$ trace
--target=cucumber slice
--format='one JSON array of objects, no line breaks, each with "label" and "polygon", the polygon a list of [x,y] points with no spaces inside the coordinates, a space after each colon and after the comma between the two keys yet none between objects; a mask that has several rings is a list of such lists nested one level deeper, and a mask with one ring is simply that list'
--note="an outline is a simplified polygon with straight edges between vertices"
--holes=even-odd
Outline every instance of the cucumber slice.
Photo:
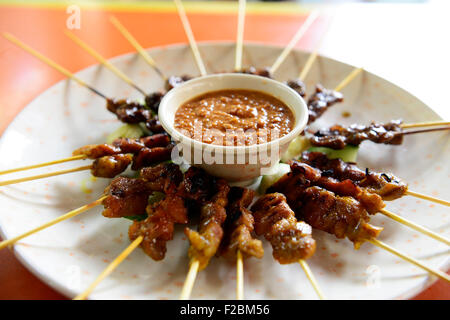
[{"label": "cucumber slice", "polygon": [[144,135],[144,131],[142,129],[139,124],[125,124],[117,129],[111,133],[110,133],[106,139],[106,143],[111,144],[115,139],[120,138],[139,138]]},{"label": "cucumber slice", "polygon": [[307,150],[313,152],[321,152],[326,154],[328,158],[333,159],[339,158],[346,162],[356,162],[357,156],[357,155],[359,148],[358,146],[354,146],[348,145],[343,149],[337,150],[325,147],[311,147]]},{"label": "cucumber slice", "polygon": [[290,167],[288,164],[284,163],[278,163],[273,169],[273,173],[271,174],[265,175],[263,176],[258,190],[261,195],[265,193],[267,189],[280,179],[283,175],[289,172],[290,172]]},{"label": "cucumber slice", "polygon": [[288,147],[287,151],[282,155],[281,160],[281,161],[286,163],[287,162],[294,159],[298,158],[301,154],[304,151],[311,146],[309,140],[304,136],[301,135],[292,140]]}]

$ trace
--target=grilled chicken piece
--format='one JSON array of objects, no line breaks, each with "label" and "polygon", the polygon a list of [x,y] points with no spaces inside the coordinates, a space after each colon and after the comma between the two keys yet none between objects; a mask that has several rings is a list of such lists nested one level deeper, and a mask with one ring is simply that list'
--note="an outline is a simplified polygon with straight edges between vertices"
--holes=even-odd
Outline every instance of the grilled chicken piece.
[{"label": "grilled chicken piece", "polygon": [[166,242],[173,239],[174,225],[176,223],[185,224],[188,222],[187,217],[187,209],[183,199],[175,194],[168,194],[163,200],[153,205],[149,205],[147,208],[148,217],[142,221],[134,221],[129,230],[129,237],[131,241],[135,240],[138,236],[143,236],[143,240],[141,246],[146,254],[156,261],[162,260],[164,257],[167,249],[166,246]]},{"label": "grilled chicken piece", "polygon": [[294,213],[287,204],[285,196],[279,193],[267,194],[259,199],[251,208],[254,213],[256,234],[264,236],[272,244],[274,258],[281,264],[297,263],[300,259],[306,259],[310,257],[314,254],[316,245],[314,240],[311,235],[312,231],[310,226],[302,221],[297,221]]},{"label": "grilled chicken piece", "polygon": [[103,216],[110,218],[114,218],[137,215],[145,215],[149,196],[152,192],[148,184],[145,180],[137,178],[118,177],[114,179],[105,191],[109,195],[103,202],[104,207]]},{"label": "grilled chicken piece", "polygon": [[287,85],[298,93],[301,97],[305,97],[306,95],[306,86],[304,82],[299,79],[294,79],[296,80],[290,80],[286,82]]},{"label": "grilled chicken piece", "polygon": [[376,238],[383,229],[369,224],[369,215],[360,202],[351,197],[340,197],[329,191],[319,187],[314,186],[306,189],[301,200],[301,205],[297,205],[297,214],[314,228],[333,234],[338,238],[347,238],[354,243],[355,249],[358,249],[363,242],[372,238]]},{"label": "grilled chicken piece", "polygon": [[335,104],[343,101],[343,95],[339,92],[338,92],[324,88],[322,85],[318,84],[316,86],[315,93],[309,97],[307,105],[308,105],[309,116],[308,121],[308,125],[314,121],[322,115],[327,109]]},{"label": "grilled chicken piece", "polygon": [[226,218],[226,212],[225,208],[228,202],[227,196],[230,189],[226,181],[221,179],[222,180],[217,180],[217,192],[211,200],[202,205],[200,212],[200,223],[197,231],[194,231],[188,228],[185,229],[185,233],[191,243],[188,253],[190,259],[199,261],[199,270],[203,270],[208,264],[210,260],[218,251],[224,232],[222,226]]},{"label": "grilled chicken piece", "polygon": [[301,161],[321,170],[322,170],[322,175],[332,177],[338,180],[343,181],[348,179],[354,182],[359,187],[364,189],[368,192],[376,194],[382,197],[382,199],[388,201],[397,199],[405,195],[408,189],[407,184],[397,177],[389,173],[380,173],[371,171],[367,169],[364,171],[358,168],[355,163],[347,163],[340,159],[328,159],[325,154],[318,152],[304,152],[301,157]]},{"label": "grilled chicken piece", "polygon": [[115,155],[102,157],[97,159],[93,162],[91,170],[91,174],[96,177],[111,178],[115,177],[126,170],[132,160],[132,156],[128,154],[119,154]]},{"label": "grilled chicken piece", "polygon": [[242,253],[245,258],[253,256],[257,258],[262,258],[264,254],[262,243],[260,240],[253,238],[252,234],[254,230],[254,218],[251,212],[248,208],[254,198],[255,192],[249,189],[237,187],[231,187],[228,197],[227,217],[225,229],[225,236],[221,246],[221,254],[226,258],[230,260],[236,260],[238,250]]}]

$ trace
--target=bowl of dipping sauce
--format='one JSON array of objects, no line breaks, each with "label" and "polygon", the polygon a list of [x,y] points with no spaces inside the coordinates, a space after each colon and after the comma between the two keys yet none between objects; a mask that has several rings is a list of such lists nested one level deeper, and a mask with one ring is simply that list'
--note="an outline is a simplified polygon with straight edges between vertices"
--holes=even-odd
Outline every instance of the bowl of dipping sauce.
[{"label": "bowl of dipping sauce", "polygon": [[181,159],[177,157],[178,151],[187,163],[202,168],[212,175],[226,179],[231,182],[251,183],[256,178],[269,172],[271,168],[279,162],[281,154],[285,152],[290,142],[304,130],[308,119],[308,111],[306,103],[299,94],[281,82],[255,75],[227,73],[229,74],[216,74],[193,79],[169,91],[160,103],[158,114],[162,126],[177,144],[172,160],[178,164]]}]

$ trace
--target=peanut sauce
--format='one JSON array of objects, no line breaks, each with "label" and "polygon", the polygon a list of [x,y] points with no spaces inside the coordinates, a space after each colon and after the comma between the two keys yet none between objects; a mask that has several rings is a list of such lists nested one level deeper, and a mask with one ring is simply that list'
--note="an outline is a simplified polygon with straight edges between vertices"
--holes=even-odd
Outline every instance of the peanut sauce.
[{"label": "peanut sauce", "polygon": [[258,91],[244,90],[224,90],[206,93],[191,100],[179,107],[175,114],[174,126],[185,135],[208,144],[223,145],[248,145],[264,143],[281,137],[289,133],[294,125],[294,116],[291,110],[281,101],[274,97]]}]

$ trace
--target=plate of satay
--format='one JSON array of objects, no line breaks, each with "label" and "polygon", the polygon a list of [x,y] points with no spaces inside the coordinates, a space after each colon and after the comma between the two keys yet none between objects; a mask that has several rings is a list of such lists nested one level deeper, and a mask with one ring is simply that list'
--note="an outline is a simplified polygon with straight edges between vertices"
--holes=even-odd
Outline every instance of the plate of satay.
[{"label": "plate of satay", "polygon": [[[73,299],[407,299],[440,278],[448,282],[450,223],[449,195],[450,125],[413,95],[386,80],[363,69],[318,54],[294,49],[295,44],[315,18],[312,13],[287,47],[241,42],[196,42],[188,31],[188,43],[144,50],[116,18],[110,21],[138,50],[106,61],[88,44],[69,31],[66,35],[97,58],[101,63],[73,74],[8,33],[6,39],[68,76],[33,100],[13,121],[0,139],[0,202],[1,250],[12,249],[21,262],[43,281]],[[185,27],[190,30],[183,10],[179,11]]]}]

